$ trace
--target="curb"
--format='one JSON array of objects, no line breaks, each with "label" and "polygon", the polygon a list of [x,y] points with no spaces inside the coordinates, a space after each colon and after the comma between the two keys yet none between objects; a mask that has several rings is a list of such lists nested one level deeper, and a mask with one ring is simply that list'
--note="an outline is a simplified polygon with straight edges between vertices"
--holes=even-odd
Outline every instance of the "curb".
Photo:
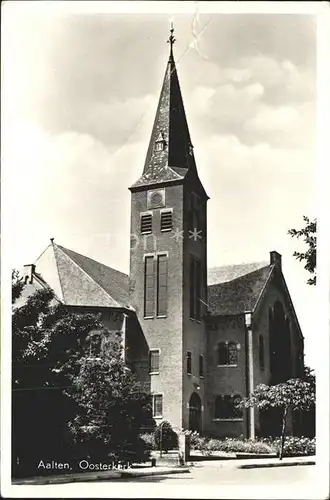
[{"label": "curb", "polygon": [[284,462],[268,463],[264,464],[260,463],[252,464],[245,464],[237,465],[236,468],[241,469],[263,468],[276,467],[300,466],[309,465],[315,465],[315,461],[313,460],[309,460],[311,461],[306,461]]},{"label": "curb", "polygon": [[58,477],[51,477],[26,480],[16,480],[12,481],[12,485],[49,485],[82,482],[98,481],[117,480],[123,478],[143,477],[183,473],[189,473],[190,471],[188,467],[172,468],[169,467],[168,469],[162,468],[162,470],[153,469],[153,470],[140,470],[113,471],[106,473],[86,474]]}]

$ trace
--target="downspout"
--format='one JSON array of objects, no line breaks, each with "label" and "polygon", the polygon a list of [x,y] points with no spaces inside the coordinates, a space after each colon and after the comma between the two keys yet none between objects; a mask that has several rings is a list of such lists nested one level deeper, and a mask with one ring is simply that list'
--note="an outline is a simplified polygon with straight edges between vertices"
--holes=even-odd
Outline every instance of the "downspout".
[{"label": "downspout", "polygon": [[122,332],[122,359],[125,364],[126,364],[126,328],[127,318],[127,314],[123,313]]},{"label": "downspout", "polygon": [[[253,350],[252,313],[251,311],[245,312],[245,324],[247,335],[247,372],[247,379],[248,397],[250,397],[254,391],[254,373]],[[255,410],[253,406],[248,409],[249,413],[249,429],[248,435],[250,439],[255,439]]]}]

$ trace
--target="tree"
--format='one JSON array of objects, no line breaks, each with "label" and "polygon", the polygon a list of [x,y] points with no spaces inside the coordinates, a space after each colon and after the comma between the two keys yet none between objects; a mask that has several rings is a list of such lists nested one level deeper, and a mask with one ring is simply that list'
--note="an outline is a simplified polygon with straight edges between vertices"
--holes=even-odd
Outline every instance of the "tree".
[{"label": "tree", "polygon": [[13,474],[18,473],[17,464],[22,473],[36,473],[36,460],[40,457],[63,461],[72,450],[72,441],[67,424],[75,413],[75,406],[64,392],[64,388],[68,387],[71,383],[68,375],[79,372],[78,361],[85,347],[85,339],[92,329],[103,328],[98,318],[91,314],[72,314],[56,300],[53,291],[48,288],[41,289],[32,294],[19,306],[15,305],[25,286],[15,270],[12,275],[12,299],[13,303],[12,324],[12,421],[13,428],[12,441]]},{"label": "tree", "polygon": [[[85,456],[104,457],[110,451],[120,451],[122,455],[132,455],[132,450],[138,450],[142,456],[144,449],[138,438],[140,422],[144,420],[148,397],[141,391],[132,375],[127,372],[122,357],[121,344],[117,334],[112,342],[110,332],[105,329],[98,315],[87,313],[80,314],[71,312],[57,300],[52,290],[48,288],[37,290],[18,306],[15,305],[25,286],[16,271],[12,273],[12,291],[13,304],[12,323],[12,343],[13,441],[13,472],[17,473],[17,458],[20,462],[20,468],[26,474],[35,473],[38,459],[63,461],[81,456],[82,449]],[[100,348],[103,342],[108,345],[108,349]],[[28,470],[29,463],[33,468]]]},{"label": "tree", "polygon": [[251,396],[243,399],[239,406],[247,408],[256,407],[262,410],[270,408],[279,408],[282,412],[281,439],[281,444],[279,458],[282,461],[284,447],[287,418],[289,411],[309,411],[315,406],[315,387],[308,382],[298,379],[291,379],[286,382],[271,386],[263,384],[258,385]]},{"label": "tree", "polygon": [[72,386],[66,393],[78,404],[78,413],[69,425],[76,443],[80,450],[80,455],[98,461],[111,458],[113,462],[132,462],[145,461],[149,456],[149,449],[144,441],[140,437],[141,427],[149,424],[151,420],[151,408],[149,395],[141,391],[140,386],[133,375],[126,367],[122,358],[120,331],[114,336],[106,338],[103,347],[103,353],[101,357],[86,355],[79,360],[80,370],[78,375],[72,377]]},{"label": "tree", "polygon": [[308,279],[307,283],[311,285],[316,285],[316,250],[317,236],[316,238],[317,224],[316,219],[311,220],[306,216],[302,216],[305,223],[305,227],[299,230],[294,229],[290,229],[288,232],[292,237],[301,238],[301,236],[308,247],[305,252],[301,252],[295,251],[293,255],[295,257],[300,261],[304,261],[305,263],[304,267],[307,271],[313,275],[312,278]]}]

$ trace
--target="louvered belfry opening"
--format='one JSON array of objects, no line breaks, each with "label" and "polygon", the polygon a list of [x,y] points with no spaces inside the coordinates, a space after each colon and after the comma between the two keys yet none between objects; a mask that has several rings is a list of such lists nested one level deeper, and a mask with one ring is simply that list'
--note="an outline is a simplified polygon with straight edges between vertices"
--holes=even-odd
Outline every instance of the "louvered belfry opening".
[{"label": "louvered belfry opening", "polygon": [[167,231],[172,229],[172,211],[168,211],[166,212],[162,212],[161,215],[161,231]]},{"label": "louvered belfry opening", "polygon": [[141,215],[141,233],[151,233],[152,231],[152,214],[145,214]]}]

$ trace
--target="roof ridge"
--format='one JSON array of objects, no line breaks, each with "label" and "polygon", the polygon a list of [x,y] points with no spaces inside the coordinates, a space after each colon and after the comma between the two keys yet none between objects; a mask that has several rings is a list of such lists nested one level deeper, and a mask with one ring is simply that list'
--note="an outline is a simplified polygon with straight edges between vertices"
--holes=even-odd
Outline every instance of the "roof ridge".
[{"label": "roof ridge", "polygon": [[108,265],[103,263],[83,254],[81,254],[75,251],[65,247],[61,246],[62,245],[57,245],[57,247],[61,248],[62,251],[67,255],[65,251],[68,250],[68,251],[78,255],[83,258],[88,259],[107,268],[124,276],[128,277],[128,274],[124,273],[124,272],[109,266]]},{"label": "roof ridge", "polygon": [[74,264],[76,266],[86,275],[113,301],[118,306],[116,307],[121,307],[117,300],[116,300],[106,291],[102,285],[101,286],[98,280],[97,280],[92,276],[84,269],[69,255],[64,250],[68,250],[79,255],[86,258],[87,257],[83,255],[66,248],[56,244],[57,248],[60,248],[62,252],[66,255],[66,257],[70,259]]}]

